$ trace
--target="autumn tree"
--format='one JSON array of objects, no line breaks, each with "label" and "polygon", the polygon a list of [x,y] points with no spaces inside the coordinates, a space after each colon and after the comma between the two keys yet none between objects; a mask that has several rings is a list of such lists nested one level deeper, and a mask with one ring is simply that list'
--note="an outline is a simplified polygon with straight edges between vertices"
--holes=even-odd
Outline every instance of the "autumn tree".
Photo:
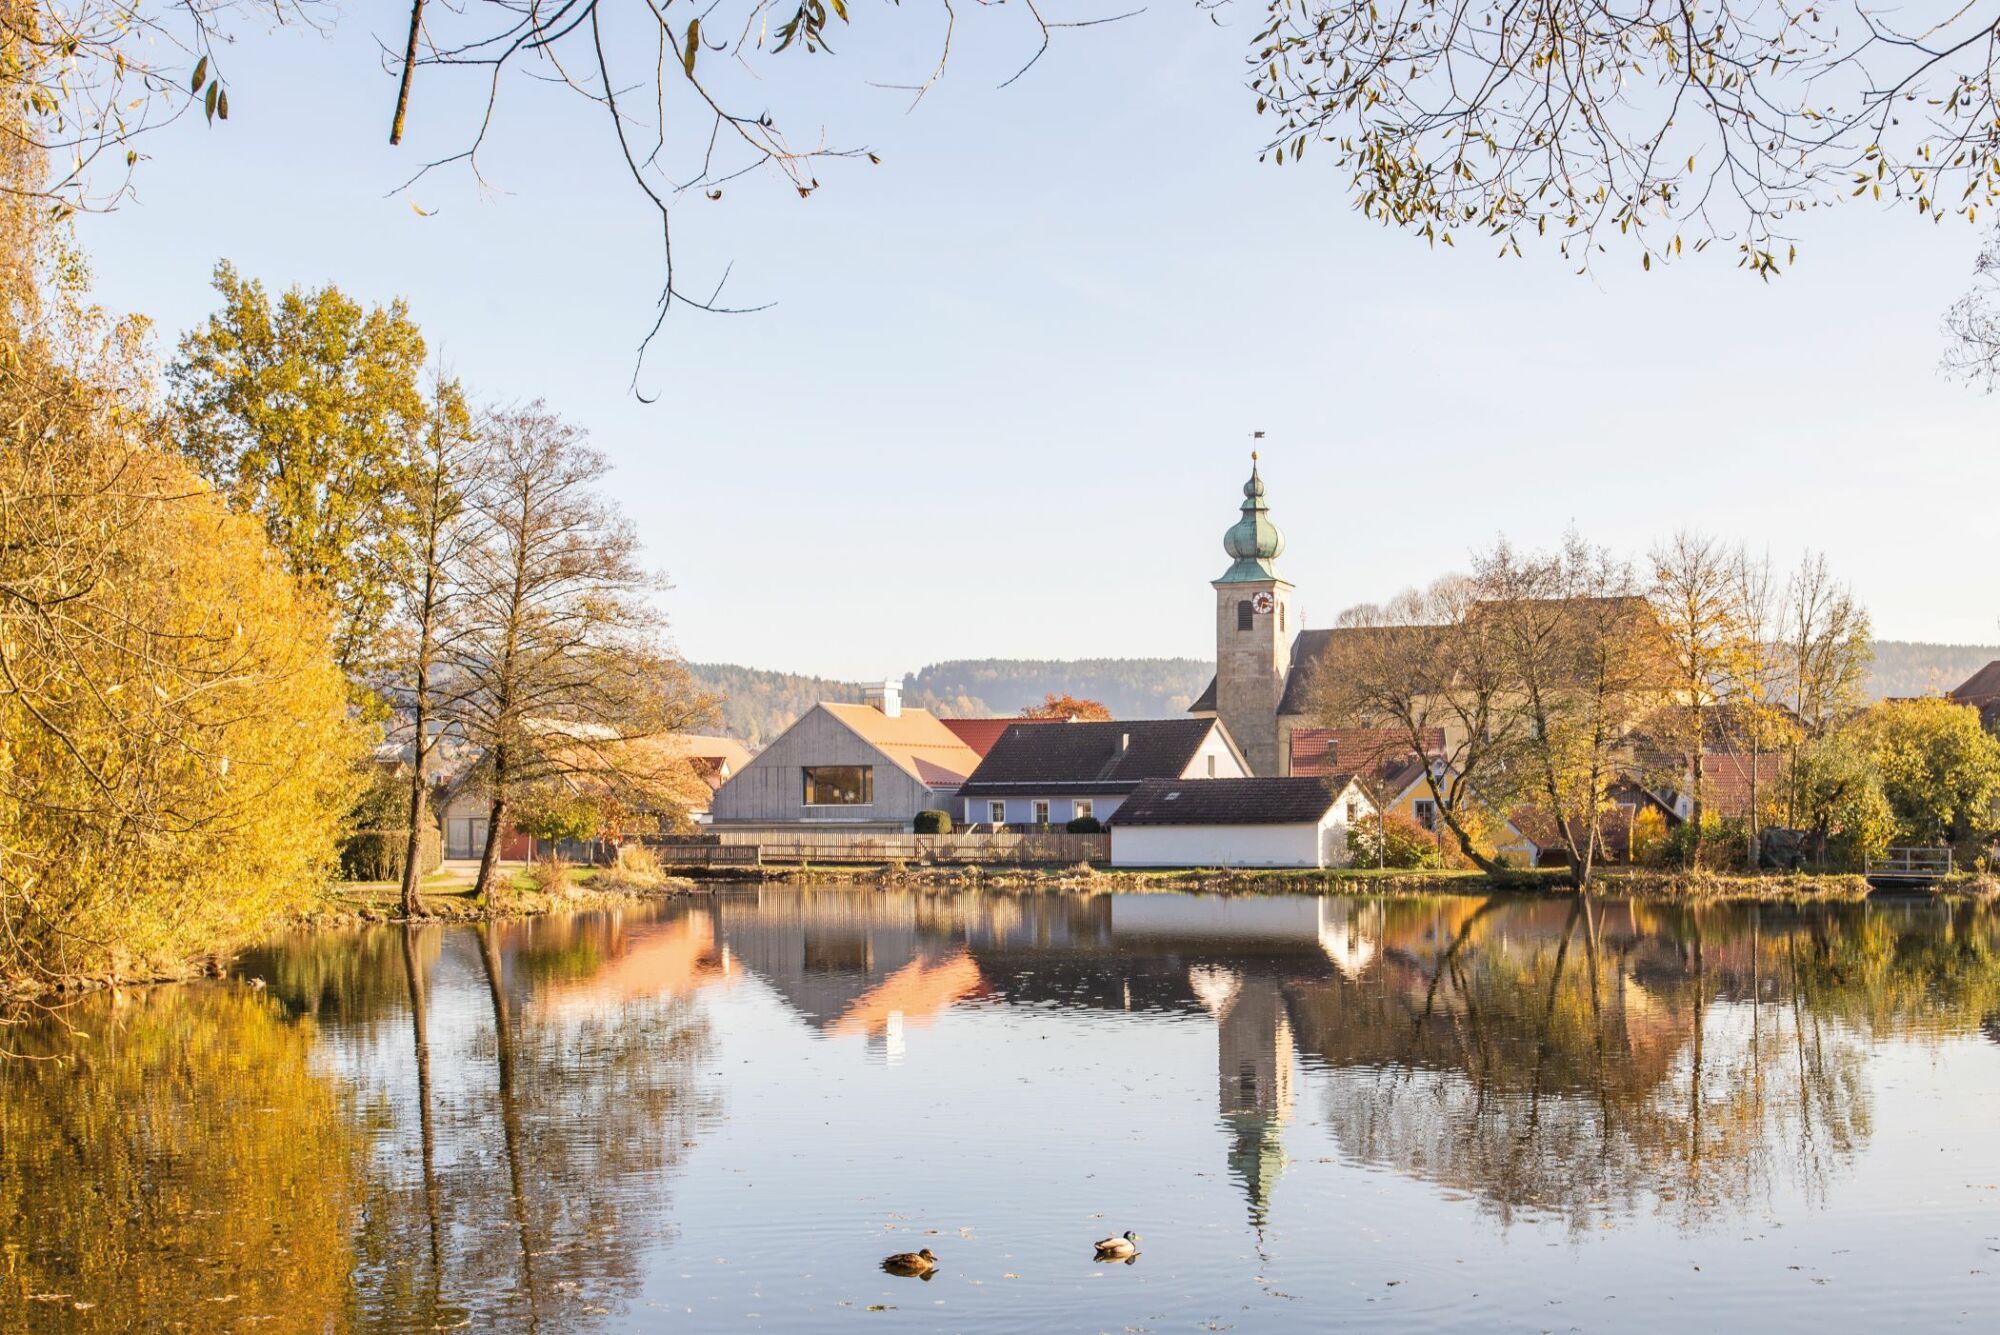
[{"label": "autumn tree", "polygon": [[439,745],[458,724],[459,679],[447,671],[452,647],[466,626],[459,613],[465,598],[466,560],[484,534],[473,499],[485,469],[484,438],[474,430],[461,386],[439,375],[430,390],[429,411],[409,482],[409,561],[402,566],[396,584],[398,630],[391,647],[394,679],[407,706],[411,752],[401,902],[406,917],[421,912],[419,854],[423,832],[435,820],[429,810],[430,763]]},{"label": "autumn tree", "polygon": [[1356,209],[1435,242],[1477,242],[1508,253],[1545,236],[1583,265],[1617,245],[1648,267],[1721,241],[1746,270],[1769,276],[1791,261],[1790,229],[1801,212],[1852,200],[1897,202],[1924,217],[1975,219],[2000,193],[2000,119],[1993,94],[2000,49],[1992,4],[1906,15],[1858,0],[1803,6],[1756,0],[1704,9],[1565,1],[1498,8],[1457,0],[1379,7],[1363,0],[1268,0],[1249,75],[1262,112],[1274,118],[1266,153],[1280,161],[1324,158],[1347,177]]},{"label": "autumn tree", "polygon": [[651,600],[660,582],[640,566],[637,537],[601,487],[608,465],[578,430],[537,402],[488,415],[482,424],[492,461],[472,500],[484,533],[466,557],[464,627],[449,651],[463,701],[459,709],[467,739],[483,750],[478,776],[488,797],[488,828],[475,890],[483,896],[490,891],[501,840],[521,791],[563,776],[586,775],[644,783],[640,768],[666,762],[659,749],[632,744],[692,727],[710,717],[713,705],[665,645],[663,620]]},{"label": "autumn tree", "polygon": [[[256,521],[235,512],[187,468],[149,410],[150,378],[134,324],[111,321],[88,304],[66,239],[33,196],[44,164],[9,127],[13,105],[0,105],[0,412],[10,438],[0,457],[0,983],[31,992],[80,975],[154,977],[262,929],[280,912],[301,906],[326,878],[359,740],[346,717],[344,684],[330,659],[324,607],[299,591]],[[20,49],[0,30],[0,56],[17,60]]]},{"label": "autumn tree", "polygon": [[1715,725],[1716,710],[1730,694],[1744,648],[1734,572],[1737,556],[1722,542],[1685,529],[1652,550],[1649,599],[1663,638],[1669,703],[1665,711],[1671,737],[1685,753],[1689,771],[1693,859],[1700,861],[1706,807],[1706,759]]},{"label": "autumn tree", "polygon": [[1497,707],[1513,717],[1506,731],[1518,737],[1518,790],[1549,818],[1564,851],[1572,884],[1586,886],[1602,850],[1602,820],[1618,772],[1617,759],[1635,722],[1659,700],[1663,682],[1660,636],[1630,564],[1570,533],[1561,549],[1551,553],[1521,553],[1503,540],[1474,563],[1481,622],[1498,646],[1506,683]]},{"label": "autumn tree", "polygon": [[1897,823],[1899,836],[1910,841],[1960,843],[1990,834],[1997,827],[1995,805],[2000,799],[2000,741],[1982,727],[1977,709],[1937,697],[1879,703],[1855,724]]},{"label": "autumn tree", "polygon": [[420,444],[431,419],[420,384],[426,349],[402,301],[367,309],[331,285],[315,291],[292,287],[274,303],[260,282],[244,278],[225,261],[213,276],[222,307],[181,342],[178,359],[168,368],[172,430],[195,469],[261,522],[293,573],[326,598],[337,617],[332,641],[336,663],[350,673],[372,665],[407,565]]},{"label": "autumn tree", "polygon": [[1051,692],[1046,694],[1042,703],[1023,707],[1019,716],[1026,719],[1057,719],[1071,721],[1107,721],[1113,719],[1110,710],[1098,701],[1076,697],[1066,692],[1059,694]]},{"label": "autumn tree", "polygon": [[[1447,576],[1423,590],[1409,590],[1387,604],[1360,606],[1345,613],[1308,685],[1313,717],[1323,725],[1381,727],[1400,733],[1412,755],[1434,756],[1423,777],[1442,831],[1449,831],[1462,856],[1489,873],[1504,869],[1479,846],[1487,811],[1504,804],[1513,781],[1512,762],[1521,739],[1518,719],[1503,699],[1510,683],[1506,648],[1492,620],[1478,614],[1480,590],[1476,580]],[[1433,739],[1442,731],[1444,750],[1434,755]]]},{"label": "autumn tree", "polygon": [[[1797,730],[1793,740],[1790,769],[1799,775],[1806,751],[1824,741],[1837,722],[1858,711],[1866,700],[1868,670],[1872,659],[1870,618],[1847,588],[1835,580],[1823,555],[1808,553],[1788,578],[1783,599],[1780,631],[1781,675]],[[1802,824],[1805,794],[1801,779],[1789,784],[1786,799],[1789,823]]]}]

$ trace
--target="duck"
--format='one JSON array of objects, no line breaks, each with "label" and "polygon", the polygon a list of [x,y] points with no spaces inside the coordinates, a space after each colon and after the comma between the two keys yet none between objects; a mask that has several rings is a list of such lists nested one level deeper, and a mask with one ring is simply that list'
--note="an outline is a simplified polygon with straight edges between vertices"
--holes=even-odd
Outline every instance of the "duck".
[{"label": "duck", "polygon": [[892,1274],[928,1278],[936,1266],[938,1260],[928,1247],[913,1253],[900,1253],[889,1256],[882,1263],[882,1268]]},{"label": "duck", "polygon": [[1121,1235],[1102,1239],[1095,1244],[1097,1260],[1122,1260],[1135,1257],[1138,1253],[1139,1234],[1129,1230]]}]

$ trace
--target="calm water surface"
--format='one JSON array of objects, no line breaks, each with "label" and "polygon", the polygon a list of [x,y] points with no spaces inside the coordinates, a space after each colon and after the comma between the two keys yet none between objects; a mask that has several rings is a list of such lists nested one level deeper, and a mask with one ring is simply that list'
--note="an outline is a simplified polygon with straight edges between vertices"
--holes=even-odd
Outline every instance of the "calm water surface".
[{"label": "calm water surface", "polygon": [[[922,1330],[926,1331],[1987,1329],[2000,1322],[2000,914],[1983,907],[1673,908],[1618,902],[921,893],[839,888],[747,892],[529,923],[298,935],[247,957],[237,981],[92,999],[54,1019],[0,1030],[0,1044],[35,1060],[0,1061],[0,1331]],[[942,1260],[930,1282],[883,1274],[881,1257],[928,1245]],[[1130,1227],[1144,1239],[1136,1264],[1096,1264],[1090,1241]]]}]

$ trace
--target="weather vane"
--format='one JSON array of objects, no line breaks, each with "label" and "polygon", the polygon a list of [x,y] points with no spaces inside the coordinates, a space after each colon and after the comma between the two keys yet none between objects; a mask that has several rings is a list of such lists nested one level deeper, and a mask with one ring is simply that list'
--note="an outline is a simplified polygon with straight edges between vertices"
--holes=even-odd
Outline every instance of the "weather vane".
[{"label": "weather vane", "polygon": [[[1254,430],[1250,433],[1253,441],[1263,439],[1265,435],[1264,430]],[[1253,463],[1257,461],[1259,457],[1258,451],[1253,448],[1252,455]]]}]

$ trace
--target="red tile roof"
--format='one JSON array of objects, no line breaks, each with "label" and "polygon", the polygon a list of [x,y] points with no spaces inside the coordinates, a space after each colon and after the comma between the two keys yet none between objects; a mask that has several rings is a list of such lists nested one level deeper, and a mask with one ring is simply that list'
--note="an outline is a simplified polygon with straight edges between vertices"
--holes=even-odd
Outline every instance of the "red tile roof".
[{"label": "red tile roof", "polygon": [[2000,699],[2000,660],[1996,660],[1982,668],[1965,682],[1949,693],[1948,697],[1960,703],[1982,706]]},{"label": "red tile roof", "polygon": [[[1291,772],[1298,776],[1321,776],[1347,770],[1377,778],[1415,756],[1406,736],[1400,729],[1342,728],[1296,728],[1291,734]],[[1445,743],[1442,728],[1428,730],[1424,738],[1426,752],[1433,756],[1442,753]]]},{"label": "red tile roof", "polygon": [[1760,805],[1775,797],[1785,773],[1787,757],[1781,753],[1762,753],[1755,756],[1745,752],[1724,751],[1707,753],[1703,758],[1705,812],[1721,818],[1740,818],[1749,816],[1753,773]]},{"label": "red tile roof", "polygon": [[1028,719],[1013,717],[993,718],[947,718],[939,720],[982,759],[1008,728],[1017,723],[1059,723],[1067,720],[1046,718]]}]

